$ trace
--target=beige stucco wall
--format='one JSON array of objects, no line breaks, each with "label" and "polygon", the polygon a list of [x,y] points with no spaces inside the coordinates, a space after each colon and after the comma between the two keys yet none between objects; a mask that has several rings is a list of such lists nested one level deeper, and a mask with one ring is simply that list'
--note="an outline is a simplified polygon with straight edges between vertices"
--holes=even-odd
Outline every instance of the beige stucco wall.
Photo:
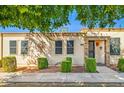
[{"label": "beige stucco wall", "polygon": [[[80,45],[84,43],[83,38],[78,37],[74,37],[74,38],[69,37],[64,39],[63,37],[63,50],[62,54],[55,54],[55,42],[52,43],[51,50],[49,54],[50,54],[49,59],[49,61],[53,64],[58,63],[56,62],[61,62],[64,58],[68,56],[71,57],[72,57],[73,61],[73,65],[83,65],[84,59],[84,49],[83,45]],[[66,51],[67,48],[66,47],[67,43],[66,45],[67,41],[68,40],[74,40],[74,54],[67,54],[67,49]],[[60,40],[59,39],[61,40],[61,38],[57,38],[56,40]]]},{"label": "beige stucco wall", "polygon": [[[99,31],[101,30],[97,31],[93,30],[95,31],[89,32],[86,34],[89,36],[96,36],[94,37],[101,36],[110,36],[110,38],[120,38],[120,46],[121,52],[120,50],[120,55],[110,55],[110,64],[117,64],[118,62],[118,58],[121,58],[119,57],[124,56],[124,31],[121,30],[120,33],[118,30],[116,31],[117,30],[113,31],[108,32],[110,31]],[[98,37],[98,39],[99,39],[99,38]],[[98,55],[97,54],[97,56],[98,56]]]},{"label": "beige stucco wall", "polygon": [[[37,49],[36,43],[35,45],[32,41],[29,41],[29,51],[28,55],[23,55],[19,52],[21,52],[21,40],[27,40],[26,38],[26,34],[7,34],[7,33],[3,35],[3,45],[4,47],[3,52],[3,56],[16,56],[18,64],[19,65],[33,65],[37,64],[37,61],[36,61],[39,56],[46,56],[48,59],[50,65],[54,65],[61,62],[64,58],[68,56],[72,57],[73,61],[73,65],[83,65],[84,59],[84,49],[83,45],[80,44],[84,44],[83,38],[81,37],[68,37],[64,38],[62,37],[58,37],[54,40],[63,40],[63,53],[61,54],[55,54],[55,41],[50,41],[45,39],[47,38],[43,37],[42,38],[42,39],[46,44],[45,48],[43,49],[44,53],[41,53],[41,51],[38,47]],[[9,50],[9,41],[12,40],[17,40],[17,54],[15,55],[10,55]],[[66,52],[67,52],[66,49],[66,41],[69,40],[74,40],[74,54],[70,55],[67,55]],[[38,42],[38,38],[36,37],[33,38]]]},{"label": "beige stucco wall", "polygon": [[[69,56],[70,57],[72,57],[73,61],[73,65],[83,65],[84,59],[84,47],[80,45],[84,43],[83,38],[79,37],[60,37],[62,36],[58,37],[54,38],[54,40],[52,41],[46,40],[46,38],[44,37],[42,37],[42,41],[43,39],[46,44],[44,49],[44,53],[41,53],[41,51],[37,49],[36,50],[36,46],[30,45],[35,48],[32,48],[32,50],[29,51],[32,51],[33,50],[33,53],[36,55],[31,55],[33,59],[33,56],[37,55],[42,56],[46,56],[48,59],[50,65],[54,65],[60,63],[61,63],[62,60]],[[62,40],[63,44],[63,49],[62,54],[55,54],[55,40]],[[67,54],[66,47],[67,40],[74,40],[74,54]],[[38,40],[36,37],[34,38],[37,40]],[[31,52],[30,54],[32,54]]]},{"label": "beige stucco wall", "polygon": [[[26,64],[25,60],[26,56],[25,58],[24,56],[20,54],[21,46],[21,40],[25,40],[25,34],[3,34],[3,54],[4,58],[6,56],[16,56],[16,58],[19,66],[20,65],[25,65]],[[17,54],[15,55],[10,55],[9,50],[10,52],[9,48],[10,50],[9,45],[9,41],[12,40],[17,40]]]},{"label": "beige stucco wall", "polygon": [[[28,55],[23,55],[19,52],[21,52],[21,40],[27,40],[26,37],[26,33],[8,33],[4,33],[3,38],[3,56],[10,56],[9,51],[9,41],[12,40],[17,40],[17,47],[18,51],[16,55],[12,55],[12,56],[16,56],[18,64],[19,65],[33,65],[37,64],[37,61],[36,61],[39,56],[46,56],[48,59],[50,65],[54,65],[62,61],[65,57],[70,56],[72,57],[73,61],[73,65],[83,65],[84,61],[84,40],[83,38],[78,36],[79,37],[70,37],[72,36],[64,37],[58,37],[54,39],[57,40],[63,40],[63,53],[61,54],[55,54],[55,41],[50,41],[48,40],[44,37],[42,37],[42,39],[46,44],[45,49],[43,49],[44,53],[40,51],[42,50],[38,48],[37,47],[32,41],[29,41],[29,51]],[[118,58],[121,56],[124,56],[124,32],[122,31],[118,32],[120,31],[111,32],[105,31],[98,32],[100,31],[95,31],[97,32],[88,32],[88,36],[96,36],[94,37],[101,36],[110,36],[112,38],[116,37],[120,38],[120,42],[121,54],[119,56],[115,55],[111,55],[110,58],[110,62],[111,64],[115,64],[118,62]],[[66,41],[69,40],[74,40],[74,54],[70,55],[67,54],[66,47]],[[33,38],[37,41],[38,40],[37,37]],[[95,56],[99,57],[99,51],[98,54]],[[0,56],[1,54],[1,48],[0,49]],[[1,38],[1,36],[0,34],[0,40]],[[1,44],[1,40],[0,41],[0,45]],[[1,47],[1,45],[0,46]]]}]

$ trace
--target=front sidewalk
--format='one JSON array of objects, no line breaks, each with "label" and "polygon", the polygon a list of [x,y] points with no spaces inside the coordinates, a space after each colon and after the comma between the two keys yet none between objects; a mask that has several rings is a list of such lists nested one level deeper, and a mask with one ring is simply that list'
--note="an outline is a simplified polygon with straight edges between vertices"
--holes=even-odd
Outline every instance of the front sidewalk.
[{"label": "front sidewalk", "polygon": [[[84,86],[83,85],[85,86],[85,84],[89,84],[88,86],[92,85],[94,86],[98,84],[102,85],[103,86],[107,86],[106,84],[110,84],[108,86],[124,86],[124,73],[119,73],[115,71],[111,70],[108,70],[110,68],[101,67],[103,68],[98,67],[100,68],[96,70],[100,70],[103,71],[104,69],[104,72],[96,73],[63,73],[59,72],[53,73],[0,73],[1,85],[2,86],[22,86],[18,84],[23,84],[23,86],[66,86],[66,85],[63,84],[71,84],[67,86]],[[108,71],[108,74],[106,71],[107,69]],[[7,85],[8,84],[10,85]]]},{"label": "front sidewalk", "polygon": [[29,73],[17,74],[13,74],[13,73],[9,75],[1,74],[0,73],[0,77],[4,77],[0,80],[4,80],[3,82],[13,83],[18,82],[115,82],[124,83],[124,73],[117,73],[119,74],[111,73]]},{"label": "front sidewalk", "polygon": [[[122,84],[124,87],[124,73],[116,73],[118,74],[112,73],[66,73],[68,74],[64,73],[27,73],[19,74],[15,73],[17,74],[12,73],[8,75],[4,73],[5,74],[1,73],[0,76],[0,77],[4,77],[1,80],[1,84],[6,83],[12,84],[17,84],[18,86],[18,83],[33,83],[31,84],[36,83],[42,83],[40,84],[45,83],[72,83],[70,82],[74,83],[83,84],[85,83],[94,84],[92,83],[97,84],[102,84],[106,83],[113,84]],[[17,85],[13,85],[15,86]],[[27,86],[26,84],[25,86]]]}]

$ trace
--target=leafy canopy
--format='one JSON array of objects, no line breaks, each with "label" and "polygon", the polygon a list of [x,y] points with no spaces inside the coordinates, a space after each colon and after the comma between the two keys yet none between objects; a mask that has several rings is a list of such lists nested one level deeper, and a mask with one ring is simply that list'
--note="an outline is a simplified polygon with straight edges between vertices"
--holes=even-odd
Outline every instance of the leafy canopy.
[{"label": "leafy canopy", "polygon": [[115,24],[114,20],[118,20],[124,17],[124,7],[122,6],[109,6],[95,5],[89,6],[91,5],[83,6],[70,6],[62,5],[64,6],[54,5],[45,6],[47,5],[28,6],[30,5],[23,6],[19,5],[21,6],[12,5],[14,6],[7,6],[3,5],[5,6],[0,6],[0,26],[4,27],[15,27],[25,29],[27,28],[28,29],[31,31],[37,30],[41,32],[46,32],[53,31],[53,30],[65,25],[69,24],[69,15],[74,11],[78,12],[77,13],[76,20],[79,20],[83,26],[84,25],[88,27],[88,28],[99,27],[107,27],[105,26],[111,27],[115,25]]}]

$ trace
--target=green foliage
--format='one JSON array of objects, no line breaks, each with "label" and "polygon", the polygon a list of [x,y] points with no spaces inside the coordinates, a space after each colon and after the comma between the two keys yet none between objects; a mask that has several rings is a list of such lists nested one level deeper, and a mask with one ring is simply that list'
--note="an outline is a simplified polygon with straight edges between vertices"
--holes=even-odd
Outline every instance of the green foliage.
[{"label": "green foliage", "polygon": [[107,26],[108,27],[113,27],[115,25],[115,21],[113,20],[118,20],[124,17],[124,8],[123,6],[111,5],[86,5],[88,6],[84,5],[86,6],[76,6],[76,8],[77,14],[78,14],[76,19],[82,22],[81,23],[81,24],[87,26],[85,27],[91,28],[98,27],[103,28]]},{"label": "green foliage", "polygon": [[94,58],[86,58],[85,61],[85,68],[87,72],[96,72],[96,59]]},{"label": "green foliage", "polygon": [[0,60],[0,67],[2,67],[2,60]]},{"label": "green foliage", "polygon": [[61,66],[61,72],[67,72],[65,73],[70,72],[71,72],[72,68],[72,62],[68,60],[64,60],[66,61],[62,61]]},{"label": "green foliage", "polygon": [[78,20],[80,21],[82,25],[84,25],[89,28],[98,27],[104,27],[108,26],[111,27],[115,25],[115,24],[114,20],[118,20],[124,17],[124,6],[114,5],[83,5],[79,6],[65,5],[47,5],[49,6],[43,5],[39,5],[35,6],[31,5],[2,5],[4,6],[0,6],[0,26],[4,27],[4,28],[9,26],[12,27],[16,27],[25,29],[29,29],[31,31],[37,30],[41,32],[47,32],[54,31],[54,29],[57,29],[62,26],[69,24],[69,16],[73,11],[77,12],[76,20]]},{"label": "green foliage", "polygon": [[119,70],[119,71],[124,72],[124,58],[120,58],[118,62],[118,66],[117,66]]},{"label": "green foliage", "polygon": [[48,62],[47,58],[43,57],[39,58],[38,59],[38,68],[41,69],[48,68]]},{"label": "green foliage", "polygon": [[66,57],[67,62],[68,61],[71,61],[72,63],[72,58],[70,57]]},{"label": "green foliage", "polygon": [[11,56],[9,57],[4,57],[2,60],[2,67],[5,72],[12,72],[16,71],[17,65],[16,61],[16,57]]},{"label": "green foliage", "polygon": [[23,5],[15,5],[7,6],[5,5],[0,7],[0,25],[3,27],[8,27],[8,26],[21,28],[25,29],[29,29],[31,31],[37,30],[41,32],[46,32],[53,31],[53,29],[56,29],[60,27],[69,23],[68,17],[71,12],[73,8],[72,7],[74,6],[63,6],[53,5],[55,6],[51,5],[49,6],[43,5],[45,6],[39,5],[35,6],[29,5],[21,6]]}]

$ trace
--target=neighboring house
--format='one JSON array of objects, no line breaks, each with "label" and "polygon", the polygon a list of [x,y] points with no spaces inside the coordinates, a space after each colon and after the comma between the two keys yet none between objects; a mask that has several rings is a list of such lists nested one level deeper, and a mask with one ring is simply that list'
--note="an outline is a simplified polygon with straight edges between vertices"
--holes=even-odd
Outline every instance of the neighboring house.
[{"label": "neighboring house", "polygon": [[46,56],[48,59],[50,65],[54,65],[58,64],[66,57],[72,57],[73,61],[73,65],[83,65],[85,57],[92,57],[96,58],[97,63],[109,65],[110,64],[117,64],[118,60],[118,58],[124,56],[124,28],[115,28],[109,29],[105,28],[103,29],[97,28],[95,29],[90,29],[92,30],[86,29],[82,29],[81,32],[73,33],[75,32],[64,32],[56,33],[58,32],[52,33],[45,33],[47,34],[41,33],[0,33],[0,59],[5,56],[16,56],[18,65],[33,65],[37,64],[37,58],[40,56]]}]

